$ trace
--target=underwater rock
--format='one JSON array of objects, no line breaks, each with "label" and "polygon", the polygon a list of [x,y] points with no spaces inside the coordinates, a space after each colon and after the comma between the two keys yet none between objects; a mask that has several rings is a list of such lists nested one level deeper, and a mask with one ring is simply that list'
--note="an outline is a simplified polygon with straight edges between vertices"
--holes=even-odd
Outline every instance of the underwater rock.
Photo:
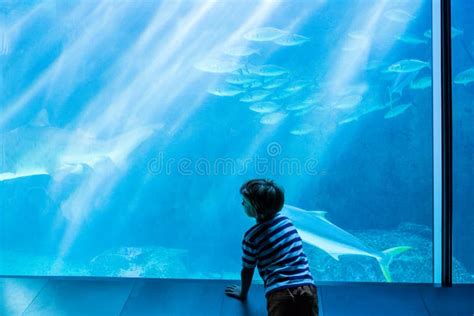
[{"label": "underwater rock", "polygon": [[183,263],[188,250],[151,246],[149,247],[129,247],[113,248],[106,251],[93,258],[90,262],[92,275],[110,276],[131,277],[187,277],[186,270],[184,263]]}]

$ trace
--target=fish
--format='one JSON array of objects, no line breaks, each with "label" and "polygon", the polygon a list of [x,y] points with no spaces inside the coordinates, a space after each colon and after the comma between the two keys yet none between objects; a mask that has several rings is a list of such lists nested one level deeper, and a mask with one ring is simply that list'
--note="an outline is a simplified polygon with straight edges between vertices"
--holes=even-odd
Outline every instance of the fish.
[{"label": "fish", "polygon": [[277,78],[275,79],[270,81],[266,83],[261,87],[264,89],[273,89],[278,88],[286,84],[289,80],[290,79],[285,78]]},{"label": "fish", "polygon": [[[386,104],[377,104],[371,105],[368,107],[362,110],[361,114],[360,116],[368,114],[373,112],[382,110],[392,106],[392,104],[395,102],[389,102]],[[398,102],[398,99],[397,100]]]},{"label": "fish", "polygon": [[454,79],[454,83],[457,84],[461,84],[466,86],[468,84],[472,82],[474,82],[474,67],[472,67],[468,69],[456,75],[456,76]]},{"label": "fish", "polygon": [[431,67],[430,63],[422,61],[415,59],[407,59],[405,60],[401,60],[389,66],[388,69],[389,72],[402,73],[413,72],[418,71],[426,67],[427,68],[431,68]]},{"label": "fish", "polygon": [[325,94],[324,92],[321,92],[317,91],[319,92],[314,92],[306,98],[303,102],[306,103],[310,103],[315,104],[319,102],[324,98]]},{"label": "fish", "polygon": [[389,91],[391,98],[395,92],[396,93],[400,96],[402,96],[403,92],[404,89],[411,84],[418,73],[418,71],[414,71],[416,72],[401,73],[397,73],[397,75],[394,81],[392,86],[389,87]]},{"label": "fish", "polygon": [[315,129],[315,127],[311,125],[307,124],[302,124],[298,126],[292,129],[291,129],[289,133],[293,135],[298,136],[306,135],[313,132]]},{"label": "fish", "polygon": [[305,115],[311,112],[315,109],[315,106],[312,106],[293,112],[293,116],[297,117]]},{"label": "fish", "polygon": [[231,73],[240,69],[245,65],[235,61],[219,59],[215,58],[208,58],[197,63],[193,66],[197,69],[204,72],[215,73]]},{"label": "fish", "polygon": [[207,91],[211,94],[218,96],[234,96],[242,93],[246,91],[246,90],[238,86],[233,85],[229,84],[221,84],[208,88],[209,89]]},{"label": "fish", "polygon": [[249,106],[249,109],[254,112],[261,113],[271,113],[276,111],[280,109],[281,107],[281,105],[271,101],[265,101],[261,102],[255,103]]},{"label": "fish", "polygon": [[327,212],[320,210],[310,211],[287,204],[285,204],[281,212],[281,214],[289,218],[296,228],[301,238],[304,243],[319,249],[338,261],[340,256],[351,255],[355,255],[369,257],[376,259],[384,277],[387,282],[392,282],[393,280],[390,270],[390,265],[394,258],[399,255],[413,248],[409,246],[398,246],[381,251],[371,248],[355,236],[339,227],[327,219]]},{"label": "fish", "polygon": [[277,28],[271,27],[262,27],[251,30],[244,34],[244,37],[246,40],[260,42],[273,41],[279,38],[288,34],[289,33],[285,31]]},{"label": "fish", "polygon": [[283,91],[278,91],[273,94],[271,98],[273,100],[279,100],[287,98],[295,94],[295,92],[293,91],[287,91],[281,90]]},{"label": "fish", "polygon": [[251,89],[258,88],[263,86],[263,82],[261,81],[256,81],[246,84],[243,85],[244,88]]},{"label": "fish", "polygon": [[228,77],[224,78],[227,83],[239,85],[248,84],[252,83],[259,80],[259,78],[257,77],[252,77],[240,74],[233,74]]},{"label": "fish", "polygon": [[311,81],[307,80],[296,80],[296,81],[289,83],[288,86],[284,88],[285,91],[296,92],[297,92],[311,85]]},{"label": "fish", "polygon": [[410,89],[415,90],[420,90],[428,88],[432,86],[432,80],[431,76],[425,76],[410,83]]},{"label": "fish", "polygon": [[368,33],[367,33],[363,31],[351,31],[346,35],[352,39],[357,40],[367,40],[368,38]]},{"label": "fish", "polygon": [[10,43],[8,38],[6,32],[0,32],[1,33],[0,50],[0,56],[4,55],[8,55],[10,52]]},{"label": "fish", "polygon": [[464,33],[463,30],[458,29],[454,27],[451,27],[451,38],[454,38],[463,34]]},{"label": "fish", "polygon": [[240,101],[243,102],[253,102],[260,101],[264,99],[272,93],[271,91],[265,90],[256,90],[248,92],[240,98]]},{"label": "fish", "polygon": [[287,117],[289,115],[285,112],[281,111],[277,112],[274,112],[263,115],[260,120],[260,123],[266,125],[274,125],[279,123]]},{"label": "fish", "polygon": [[310,102],[301,102],[292,104],[286,106],[285,109],[289,111],[297,111],[309,108],[314,106],[314,104]]},{"label": "fish", "polygon": [[87,168],[92,170],[102,163],[111,162],[114,166],[121,168],[125,166],[127,157],[141,144],[149,138],[160,126],[141,126],[108,139],[100,139],[79,129],[68,129],[45,125],[27,124],[1,134],[0,139],[0,149],[3,153],[0,165],[0,182],[34,176],[43,175],[59,179],[71,174],[80,174]]},{"label": "fish", "polygon": [[280,76],[286,74],[290,73],[289,72],[288,70],[282,67],[275,65],[268,64],[266,65],[254,65],[248,64],[247,67],[248,71],[252,74],[265,77],[273,77]]},{"label": "fish", "polygon": [[402,42],[408,44],[428,44],[428,40],[411,35],[407,34],[403,34],[405,35],[398,36],[397,39]]},{"label": "fish", "polygon": [[260,55],[260,51],[261,50],[246,46],[233,46],[225,49],[224,52],[227,55],[235,57],[245,57],[250,56],[256,54],[256,55]]},{"label": "fish", "polygon": [[356,121],[359,119],[359,116],[353,116],[349,117],[338,122],[338,125],[342,125]]},{"label": "fish", "polygon": [[[463,30],[460,30],[454,27],[451,27],[451,38],[454,38],[463,34],[464,33]],[[426,31],[425,31],[423,35],[428,38],[430,38],[432,37],[432,33],[431,29]]]},{"label": "fish", "polygon": [[412,106],[412,103],[405,103],[407,104],[403,104],[397,105],[392,107],[390,111],[387,112],[384,116],[385,119],[387,119],[395,117],[400,115],[406,111],[406,110]]},{"label": "fish", "polygon": [[310,38],[301,35],[295,34],[288,34],[283,36],[276,38],[278,39],[273,40],[273,44],[274,43],[281,46],[295,46],[300,45],[309,41],[310,41]]},{"label": "fish", "polygon": [[344,96],[341,98],[336,102],[335,101],[334,107],[340,109],[348,109],[352,108],[357,105],[362,101],[362,96],[357,94],[353,95],[350,95]]},{"label": "fish", "polygon": [[400,9],[394,9],[386,11],[385,11],[383,15],[384,17],[391,21],[402,23],[406,23],[414,19],[415,17],[409,13],[404,10]]}]

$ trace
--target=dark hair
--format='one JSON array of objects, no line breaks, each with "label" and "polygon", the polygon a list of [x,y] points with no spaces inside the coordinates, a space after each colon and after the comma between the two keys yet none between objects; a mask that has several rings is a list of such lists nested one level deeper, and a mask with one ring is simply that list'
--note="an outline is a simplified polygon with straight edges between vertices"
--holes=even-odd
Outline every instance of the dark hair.
[{"label": "dark hair", "polygon": [[240,193],[247,198],[254,207],[261,220],[270,219],[281,210],[284,204],[284,193],[282,188],[273,181],[268,179],[254,179],[246,182],[240,187]]}]

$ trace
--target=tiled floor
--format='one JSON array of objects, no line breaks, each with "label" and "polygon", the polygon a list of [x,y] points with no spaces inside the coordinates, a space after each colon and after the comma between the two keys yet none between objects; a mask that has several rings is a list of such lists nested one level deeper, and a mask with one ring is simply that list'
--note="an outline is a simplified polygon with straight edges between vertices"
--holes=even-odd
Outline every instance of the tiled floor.
[{"label": "tiled floor", "polygon": [[[263,289],[261,285],[252,285],[249,298],[245,304],[224,295],[225,286],[233,282],[223,281],[191,280],[109,279],[84,279],[0,278],[0,315],[102,315],[259,315],[266,315]],[[439,315],[474,316],[474,286],[455,286],[451,288],[436,288],[430,285],[360,284],[341,285],[318,285],[320,315],[328,316],[343,315],[398,315]]]}]

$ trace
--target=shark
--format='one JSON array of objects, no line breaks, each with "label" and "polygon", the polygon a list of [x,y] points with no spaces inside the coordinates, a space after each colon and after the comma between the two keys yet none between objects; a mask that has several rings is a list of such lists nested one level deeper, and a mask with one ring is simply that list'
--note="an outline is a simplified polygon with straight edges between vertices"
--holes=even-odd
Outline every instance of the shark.
[{"label": "shark", "polygon": [[45,113],[40,113],[41,121],[24,125],[0,134],[0,182],[34,176],[48,175],[56,179],[61,179],[70,174],[82,174],[87,168],[94,169],[105,163],[112,164],[117,167],[123,167],[129,154],[153,134],[159,126],[141,126],[109,138],[99,138],[92,134],[80,129],[59,128],[48,124]]},{"label": "shark", "polygon": [[356,237],[329,221],[326,217],[327,212],[319,210],[310,211],[290,205],[285,204],[281,213],[289,218],[295,226],[303,242],[320,249],[336,260],[341,256],[346,255],[355,255],[371,257],[377,260],[384,277],[388,283],[393,281],[389,267],[394,257],[412,248],[408,246],[399,246],[380,251],[373,249],[366,245]]}]

